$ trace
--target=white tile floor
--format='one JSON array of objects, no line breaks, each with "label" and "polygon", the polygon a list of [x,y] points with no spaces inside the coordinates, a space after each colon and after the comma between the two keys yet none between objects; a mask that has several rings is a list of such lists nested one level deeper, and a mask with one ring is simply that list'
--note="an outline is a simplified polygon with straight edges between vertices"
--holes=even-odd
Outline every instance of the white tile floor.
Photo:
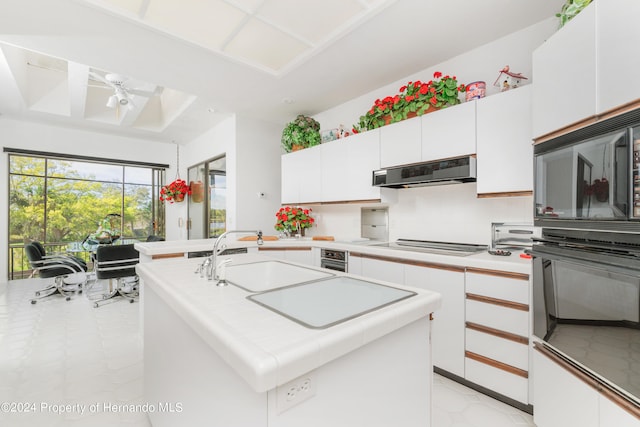
[{"label": "white tile floor", "polygon": [[[144,412],[138,410],[143,403],[143,382],[142,349],[139,331],[139,305],[122,301],[94,309],[91,303],[81,296],[67,302],[62,297],[40,302],[35,305],[29,303],[35,289],[42,287],[43,282],[37,279],[0,283],[0,426],[23,427],[37,427],[80,426],[85,427],[114,426],[150,426]],[[440,376],[436,376],[434,382],[433,427],[497,427],[534,426],[531,416]]]}]

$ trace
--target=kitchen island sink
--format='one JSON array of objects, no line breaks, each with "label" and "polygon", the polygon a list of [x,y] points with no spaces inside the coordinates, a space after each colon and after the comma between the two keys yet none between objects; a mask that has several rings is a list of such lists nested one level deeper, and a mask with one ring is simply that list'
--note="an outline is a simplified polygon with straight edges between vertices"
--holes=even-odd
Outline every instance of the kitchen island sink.
[{"label": "kitchen island sink", "polygon": [[270,260],[257,262],[241,264],[231,264],[226,267],[226,281],[230,284],[232,284],[250,292],[260,292],[330,277],[335,275],[330,273],[309,268],[277,261]]}]

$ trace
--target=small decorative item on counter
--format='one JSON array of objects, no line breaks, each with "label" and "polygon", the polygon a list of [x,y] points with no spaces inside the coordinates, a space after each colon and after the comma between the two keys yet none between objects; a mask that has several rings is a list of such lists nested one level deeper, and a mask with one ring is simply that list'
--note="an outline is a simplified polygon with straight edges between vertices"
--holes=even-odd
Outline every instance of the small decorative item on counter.
[{"label": "small decorative item on counter", "polygon": [[302,115],[298,115],[296,119],[288,124],[283,130],[281,141],[282,146],[286,152],[290,152],[317,145],[321,143],[320,124],[313,118]]},{"label": "small decorative item on counter", "polygon": [[499,75],[495,82],[493,86],[500,87],[503,92],[510,89],[516,88],[520,86],[522,80],[527,80],[528,78],[519,73],[515,73],[510,71],[510,67],[507,65],[501,70]]},{"label": "small decorative item on counter", "polygon": [[191,195],[191,190],[184,180],[178,178],[169,184],[162,187],[160,191],[160,201],[167,201],[171,203],[178,202],[183,202],[185,195]]},{"label": "small decorative item on counter", "polygon": [[374,104],[366,114],[360,117],[359,123],[353,126],[354,133],[373,129],[409,118],[422,115],[436,110],[460,103],[459,92],[464,92],[467,87],[463,84],[458,84],[456,76],[444,75],[438,71],[433,74],[433,79],[427,82],[411,81],[401,87],[398,94],[381,99],[377,99]]},{"label": "small decorative item on counter", "polygon": [[274,227],[277,231],[281,231],[290,236],[297,234],[304,235],[303,229],[312,227],[315,221],[311,214],[312,209],[298,207],[286,206],[280,208],[276,214],[277,221]]},{"label": "small decorative item on counter", "polygon": [[465,96],[466,101],[470,101],[475,99],[479,99],[485,97],[486,91],[486,83],[483,81],[475,81],[477,82],[469,83],[466,87],[466,98]]},{"label": "small decorative item on counter", "polygon": [[350,134],[349,132],[344,129],[344,125],[341,124],[338,129],[338,139],[340,139],[348,137]]}]

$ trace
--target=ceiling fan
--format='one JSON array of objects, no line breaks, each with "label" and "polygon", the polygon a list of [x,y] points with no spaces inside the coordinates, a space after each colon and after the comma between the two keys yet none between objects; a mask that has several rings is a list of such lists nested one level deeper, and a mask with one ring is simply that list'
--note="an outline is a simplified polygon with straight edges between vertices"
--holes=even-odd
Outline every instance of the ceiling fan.
[{"label": "ceiling fan", "polygon": [[127,77],[116,73],[108,73],[103,76],[90,70],[89,74],[93,79],[105,85],[89,85],[89,86],[112,90],[115,92],[108,99],[106,106],[110,108],[125,107],[132,109],[136,107],[131,96],[134,95],[146,97],[158,96],[162,91],[162,87],[157,87],[155,91],[148,91],[129,87],[126,83],[131,80]]}]

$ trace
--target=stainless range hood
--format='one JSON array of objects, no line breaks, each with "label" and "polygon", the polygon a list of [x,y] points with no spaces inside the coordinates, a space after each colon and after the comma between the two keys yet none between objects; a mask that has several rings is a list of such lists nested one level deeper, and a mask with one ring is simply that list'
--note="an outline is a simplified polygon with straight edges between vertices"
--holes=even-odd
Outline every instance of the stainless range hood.
[{"label": "stainless range hood", "polygon": [[373,186],[393,188],[406,188],[424,186],[472,182],[476,182],[476,158],[471,156],[461,157],[401,166],[391,167],[379,170],[373,171]]}]

